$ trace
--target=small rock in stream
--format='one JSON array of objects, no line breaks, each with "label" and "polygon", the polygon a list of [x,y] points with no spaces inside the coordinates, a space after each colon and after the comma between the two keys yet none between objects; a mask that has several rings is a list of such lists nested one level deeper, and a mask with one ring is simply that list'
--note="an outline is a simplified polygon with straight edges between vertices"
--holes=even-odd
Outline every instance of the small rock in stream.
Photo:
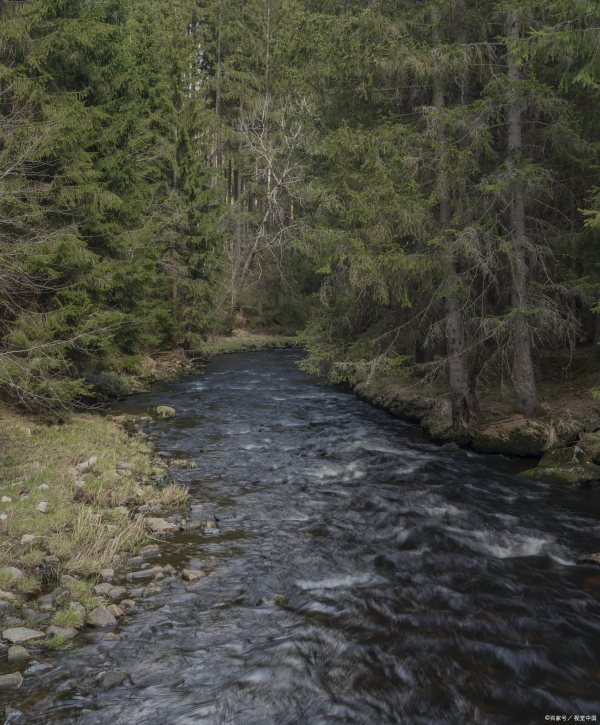
[{"label": "small rock in stream", "polygon": [[159,575],[164,575],[163,572],[164,571],[162,566],[156,566],[150,568],[132,572],[126,575],[126,579],[130,581],[135,580],[147,578],[156,577]]},{"label": "small rock in stream", "polygon": [[120,685],[127,681],[129,679],[129,674],[125,671],[117,668],[117,669],[105,671],[100,673],[97,678],[97,682],[100,687],[107,689]]},{"label": "small rock in stream", "polygon": [[0,675],[0,689],[16,689],[20,687],[23,682],[23,678],[20,672],[9,673],[11,674]]},{"label": "small rock in stream", "polygon": [[21,645],[14,645],[8,649],[8,662],[16,662],[23,661],[29,659],[31,655],[26,648]]},{"label": "small rock in stream", "polygon": [[184,569],[182,572],[182,578],[186,581],[193,583],[198,581],[206,576],[204,572],[200,570],[190,569]]},{"label": "small rock in stream", "polygon": [[169,522],[162,518],[148,518],[145,522],[146,527],[150,529],[153,533],[160,534],[171,533],[179,530],[180,526],[176,524]]}]

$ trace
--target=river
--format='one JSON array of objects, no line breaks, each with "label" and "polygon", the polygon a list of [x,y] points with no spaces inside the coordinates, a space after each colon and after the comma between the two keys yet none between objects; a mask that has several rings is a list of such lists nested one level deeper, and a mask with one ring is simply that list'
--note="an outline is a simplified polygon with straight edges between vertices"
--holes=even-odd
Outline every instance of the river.
[{"label": "river", "polygon": [[[161,563],[202,565],[208,576],[188,588],[179,580],[147,600],[119,629],[120,639],[103,639],[94,632],[73,652],[48,656],[52,668],[30,672],[18,697],[33,722],[124,723],[233,723],[237,725],[355,723],[542,723],[546,715],[600,715],[600,568],[575,564],[579,555],[600,549],[600,497],[597,489],[576,489],[521,481],[512,474],[519,466],[504,459],[442,452],[416,428],[362,402],[343,389],[317,380],[297,369],[298,351],[273,351],[220,356],[206,370],[126,402],[128,412],[144,412],[150,405],[167,404],[177,408],[176,419],[149,424],[147,431],[164,454],[197,462],[197,469],[174,471],[205,518],[216,522],[213,530],[183,532],[162,545]],[[123,683],[105,689],[96,685],[98,673],[113,670],[127,673]],[[288,598],[286,607],[273,603],[276,594]]]}]

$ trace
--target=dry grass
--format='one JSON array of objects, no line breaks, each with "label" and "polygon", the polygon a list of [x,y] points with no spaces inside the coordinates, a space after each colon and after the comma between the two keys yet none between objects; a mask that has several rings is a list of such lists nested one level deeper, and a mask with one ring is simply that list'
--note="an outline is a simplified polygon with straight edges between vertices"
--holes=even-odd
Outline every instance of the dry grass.
[{"label": "dry grass", "polygon": [[[153,472],[152,451],[146,444],[129,436],[119,423],[98,415],[87,414],[75,415],[64,424],[47,425],[3,410],[0,415],[0,498],[7,497],[0,504],[0,588],[30,595],[40,590],[45,575],[44,560],[48,555],[59,558],[54,574],[67,573],[85,576],[96,576],[101,568],[111,566],[120,551],[136,551],[147,539],[142,520],[134,520],[129,513],[117,508],[125,506],[129,511],[151,499],[157,499],[167,506],[182,506],[186,500],[185,490],[170,486],[161,490],[145,484]],[[77,466],[94,455],[98,460],[83,471],[78,471]],[[16,578],[9,570],[10,566],[19,567],[25,576]],[[21,544],[23,534],[34,538],[30,543]]]},{"label": "dry grass", "polygon": [[198,354],[210,357],[219,354],[224,353],[250,351],[255,350],[294,347],[298,345],[298,341],[296,337],[290,336],[252,333],[241,329],[239,330],[234,330],[231,336],[213,336],[194,351]]}]

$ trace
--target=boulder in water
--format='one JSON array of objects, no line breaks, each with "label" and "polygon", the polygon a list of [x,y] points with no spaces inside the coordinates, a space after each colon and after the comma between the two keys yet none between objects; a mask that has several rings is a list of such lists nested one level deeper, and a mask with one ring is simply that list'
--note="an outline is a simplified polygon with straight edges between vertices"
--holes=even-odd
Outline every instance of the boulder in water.
[{"label": "boulder in water", "polygon": [[600,480],[600,466],[594,464],[582,449],[578,445],[567,448],[561,448],[548,451],[542,458],[536,468],[522,472],[519,476],[532,480],[550,483],[560,483],[574,485],[582,485],[593,481]]},{"label": "boulder in water", "polygon": [[161,405],[156,407],[156,416],[160,419],[168,419],[172,418],[176,416],[176,410],[172,406]]}]

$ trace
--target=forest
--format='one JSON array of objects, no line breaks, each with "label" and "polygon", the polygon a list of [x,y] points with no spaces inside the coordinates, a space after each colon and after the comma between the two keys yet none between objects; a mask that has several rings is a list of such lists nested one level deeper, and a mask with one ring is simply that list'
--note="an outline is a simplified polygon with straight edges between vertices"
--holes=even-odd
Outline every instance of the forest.
[{"label": "forest", "polygon": [[318,723],[513,723],[597,721],[600,605],[600,2],[591,0],[0,0],[0,715],[8,723],[213,723],[299,725]]},{"label": "forest", "polygon": [[0,392],[5,402],[26,410],[55,409],[120,389],[119,375],[136,370],[141,355],[177,348],[193,351],[206,336],[243,325],[302,333],[311,368],[348,381],[372,371],[423,365],[420,375],[443,381],[450,393],[454,427],[466,427],[478,417],[478,391],[501,380],[513,387],[515,410],[529,417],[541,411],[536,384],[540,360],[559,351],[568,363],[582,349],[597,367],[600,336],[600,198],[598,125],[600,10],[595,0],[442,0],[420,1],[181,0],[167,4],[151,0],[1,0],[0,11]]}]

